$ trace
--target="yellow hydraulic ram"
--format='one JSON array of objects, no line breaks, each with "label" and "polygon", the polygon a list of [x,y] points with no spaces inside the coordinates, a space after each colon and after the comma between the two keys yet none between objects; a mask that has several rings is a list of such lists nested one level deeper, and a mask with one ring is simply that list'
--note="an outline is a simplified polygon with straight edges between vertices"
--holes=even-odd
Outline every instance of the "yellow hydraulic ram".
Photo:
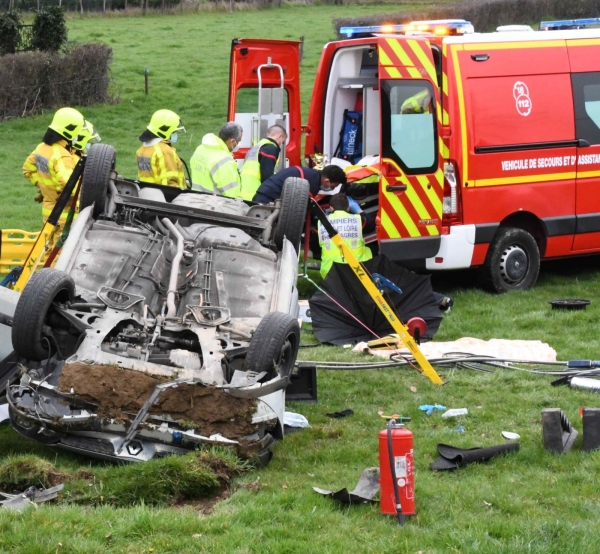
[{"label": "yellow hydraulic ram", "polygon": [[310,203],[311,213],[316,216],[327,231],[329,236],[359,280],[399,337],[409,350],[421,368],[424,374],[435,384],[444,385],[442,380],[422,353],[410,333],[407,326],[402,323],[388,304],[350,248],[329,221],[317,202],[311,198]]},{"label": "yellow hydraulic ram", "polygon": [[45,251],[53,244],[53,238],[57,231],[60,217],[70,199],[75,188],[81,177],[85,163],[85,157],[81,157],[77,163],[68,181],[60,195],[51,213],[38,236],[38,237],[25,261],[20,275],[14,286],[14,290],[18,292],[22,292],[30,277],[37,269]]}]

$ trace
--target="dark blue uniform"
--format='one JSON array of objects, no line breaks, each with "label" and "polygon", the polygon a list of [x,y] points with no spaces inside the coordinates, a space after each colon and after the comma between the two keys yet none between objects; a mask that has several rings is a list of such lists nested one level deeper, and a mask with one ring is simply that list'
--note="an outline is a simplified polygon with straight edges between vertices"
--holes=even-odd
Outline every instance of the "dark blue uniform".
[{"label": "dark blue uniform", "polygon": [[298,177],[306,179],[309,183],[310,187],[310,194],[314,196],[318,194],[321,187],[321,172],[311,168],[293,166],[280,171],[275,174],[261,184],[252,200],[261,204],[268,204],[280,198],[285,180],[291,177]]},{"label": "dark blue uniform", "polygon": [[271,142],[262,146],[259,151],[258,158],[261,176],[261,183],[274,175],[275,169],[280,153],[280,147],[274,139],[268,137],[266,138]]}]

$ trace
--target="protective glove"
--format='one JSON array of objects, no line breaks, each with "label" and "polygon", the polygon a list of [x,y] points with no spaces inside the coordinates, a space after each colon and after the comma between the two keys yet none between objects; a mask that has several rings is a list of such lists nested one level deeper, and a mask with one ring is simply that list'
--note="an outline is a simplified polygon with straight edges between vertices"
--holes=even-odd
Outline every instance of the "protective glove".
[{"label": "protective glove", "polygon": [[362,210],[360,206],[353,198],[349,197],[348,198],[349,206],[349,210],[351,214],[357,214],[361,212],[362,212]]},{"label": "protective glove", "polygon": [[419,410],[424,411],[425,411],[427,415],[431,415],[431,413],[435,410],[445,411],[447,407],[440,405],[437,404],[433,405],[426,404],[424,405],[419,406]]},{"label": "protective glove", "polygon": [[43,201],[43,196],[41,192],[34,198],[34,201],[37,203],[42,203]]}]

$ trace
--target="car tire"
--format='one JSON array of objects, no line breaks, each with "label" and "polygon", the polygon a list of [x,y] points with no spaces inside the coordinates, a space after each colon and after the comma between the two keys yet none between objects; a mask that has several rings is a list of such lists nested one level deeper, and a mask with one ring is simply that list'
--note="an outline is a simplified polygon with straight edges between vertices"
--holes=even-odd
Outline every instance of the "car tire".
[{"label": "car tire", "polygon": [[281,205],[280,212],[274,233],[274,241],[275,245],[280,252],[283,249],[284,239],[287,238],[298,252],[305,225],[310,186],[307,180],[290,176],[284,183],[281,199]]},{"label": "car tire", "polygon": [[88,153],[82,177],[80,199],[80,211],[89,206],[94,205],[93,212],[93,217],[96,218],[102,214],[105,210],[110,176],[115,167],[116,161],[116,151],[111,145],[105,144],[93,144]]},{"label": "car tire", "polygon": [[523,229],[515,228],[501,228],[496,234],[490,246],[483,266],[481,270],[481,275],[484,286],[493,292],[502,293],[518,290],[527,290],[533,287],[538,278],[540,265],[540,254],[538,246],[532,235]]},{"label": "car tire", "polygon": [[280,312],[270,312],[262,319],[252,337],[244,363],[243,370],[259,373],[265,371],[268,375],[262,381],[268,381],[277,376],[285,377],[291,374],[297,357],[300,339],[300,329],[297,319],[288,314]]},{"label": "car tire", "polygon": [[61,271],[51,268],[43,268],[32,276],[25,287],[20,297],[15,310],[12,331],[12,341],[15,352],[20,356],[28,360],[41,361],[48,358],[53,354],[52,349],[55,345],[47,343],[52,342],[45,338],[44,327],[48,326],[47,317],[53,301],[59,300],[63,302],[73,300],[75,293],[75,285],[71,276]]}]

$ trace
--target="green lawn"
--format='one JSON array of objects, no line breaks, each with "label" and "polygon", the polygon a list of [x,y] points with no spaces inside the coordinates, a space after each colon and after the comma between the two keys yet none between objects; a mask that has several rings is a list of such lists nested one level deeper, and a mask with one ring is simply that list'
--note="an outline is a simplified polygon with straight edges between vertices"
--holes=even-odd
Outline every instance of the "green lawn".
[{"label": "green lawn", "polygon": [[[129,493],[151,476],[142,498],[152,503],[163,489],[170,472],[158,463],[148,463],[143,476],[132,478],[131,468],[108,466],[56,451],[18,437],[7,425],[0,427],[0,479],[11,457],[32,455],[61,473],[87,469],[96,476],[91,482],[70,484],[68,490],[79,490],[78,504],[47,505],[18,515],[0,509],[0,553],[169,553],[191,552],[288,553],[310,552],[463,553],[593,553],[598,552],[600,495],[596,481],[600,463],[600,453],[579,453],[580,437],[573,452],[563,456],[550,455],[542,447],[540,412],[545,407],[561,407],[580,432],[579,406],[598,406],[600,398],[592,393],[549,385],[550,378],[500,370],[490,375],[463,370],[445,371],[446,386],[438,388],[409,368],[374,371],[319,372],[319,404],[292,404],[288,409],[306,414],[312,428],[291,435],[274,447],[275,457],[267,469],[247,472],[231,485],[232,496],[216,505],[213,515],[200,515],[197,507],[151,507],[143,503],[118,501],[106,491]],[[331,18],[341,12],[352,15],[378,10],[397,11],[405,6],[345,6],[341,8],[297,5],[268,11],[139,18],[74,19],[69,22],[71,40],[104,40],[114,47],[113,75],[121,103],[85,109],[84,114],[97,125],[104,140],[118,148],[118,167],[124,175],[133,175],[137,138],[154,109],[166,107],[179,111],[189,130],[181,142],[181,153],[188,159],[203,133],[217,129],[225,120],[229,44],[233,37],[306,38],[303,78],[305,111],[322,44],[333,37]],[[453,295],[456,307],[446,316],[436,339],[449,340],[464,337],[544,340],[557,350],[559,359],[599,358],[600,258],[543,264],[539,283],[532,292],[499,296],[489,295],[475,288],[471,271],[434,276],[436,290]],[[377,410],[411,416],[415,445],[417,515],[401,530],[393,518],[379,515],[377,506],[343,508],[315,494],[311,488],[353,488],[363,468],[377,465],[377,437],[384,424]],[[0,124],[0,228],[38,229],[39,207],[20,172],[21,163],[40,139],[51,114]],[[521,451],[483,465],[466,467],[453,473],[437,474],[428,470],[438,442],[467,447],[500,444],[503,429],[520,433]],[[322,346],[301,351],[301,359],[366,360],[341,349]],[[428,416],[418,410],[419,404],[436,402],[452,408],[468,407],[469,415],[456,420],[442,420],[439,412]],[[568,297],[593,299],[586,312],[552,312],[546,301]],[[356,415],[333,421],[323,414],[352,407]],[[143,96],[143,68],[151,68],[150,97]],[[303,342],[315,341],[309,330],[303,331]],[[463,424],[465,433],[455,432]]]}]

